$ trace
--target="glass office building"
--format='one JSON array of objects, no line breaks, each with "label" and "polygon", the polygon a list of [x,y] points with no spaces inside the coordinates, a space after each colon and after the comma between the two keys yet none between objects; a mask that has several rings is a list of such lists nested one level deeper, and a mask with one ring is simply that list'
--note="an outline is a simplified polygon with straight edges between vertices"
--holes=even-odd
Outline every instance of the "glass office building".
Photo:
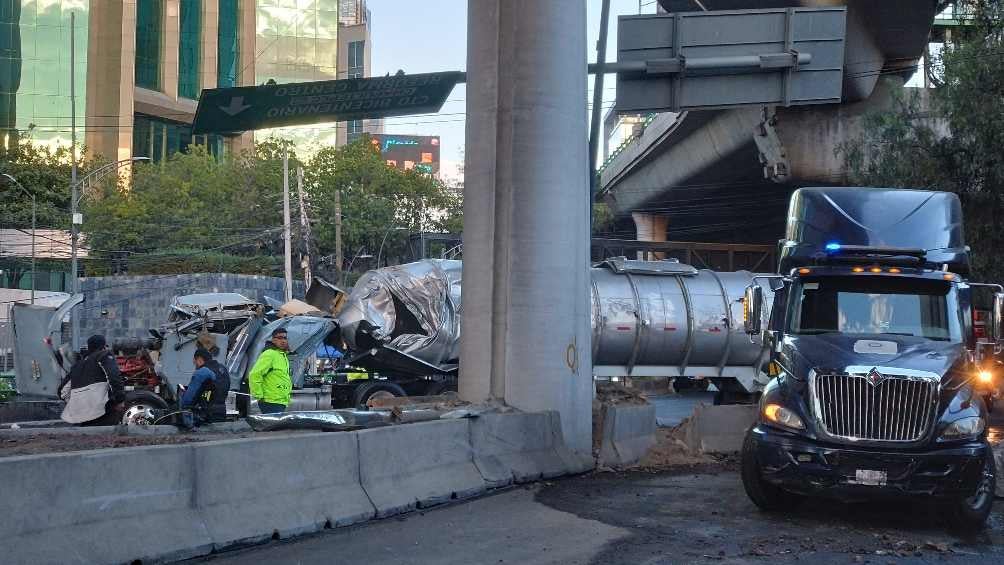
[{"label": "glass office building", "polygon": [[[273,80],[278,83],[326,80],[337,79],[338,47],[339,0],[257,0],[257,21],[255,75],[257,85]],[[306,153],[325,145],[336,145],[336,127],[332,124],[327,125],[283,128],[256,132],[256,139],[263,139],[272,134],[292,139]]]},{"label": "glass office building", "polygon": [[[0,156],[21,137],[30,136],[35,142],[52,146],[70,143],[71,118],[71,67],[75,78],[78,135],[82,142],[86,88],[89,6],[88,0],[0,0]],[[71,13],[75,13],[75,62],[70,61]]]}]

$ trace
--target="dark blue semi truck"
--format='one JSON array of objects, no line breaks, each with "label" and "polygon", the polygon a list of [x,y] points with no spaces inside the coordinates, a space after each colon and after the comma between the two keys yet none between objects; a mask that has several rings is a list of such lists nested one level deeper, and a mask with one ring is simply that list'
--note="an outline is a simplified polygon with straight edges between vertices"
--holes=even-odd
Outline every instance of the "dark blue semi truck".
[{"label": "dark blue semi truck", "polygon": [[[757,422],[747,433],[742,455],[742,477],[747,495],[763,510],[783,510],[805,496],[826,496],[851,501],[894,495],[934,497],[943,505],[950,524],[969,529],[981,527],[989,514],[995,491],[995,464],[987,438],[987,420],[996,392],[994,382],[1004,302],[1001,286],[969,282],[969,249],[964,243],[961,207],[957,195],[942,192],[861,188],[806,188],[797,190],[791,199],[785,239],[781,241],[779,275],[767,278],[775,292],[772,304],[765,304],[761,286],[749,286],[744,301],[746,329],[752,339],[763,339],[770,347],[769,383],[760,398]],[[986,339],[977,338],[974,301],[984,296],[990,311]]]}]

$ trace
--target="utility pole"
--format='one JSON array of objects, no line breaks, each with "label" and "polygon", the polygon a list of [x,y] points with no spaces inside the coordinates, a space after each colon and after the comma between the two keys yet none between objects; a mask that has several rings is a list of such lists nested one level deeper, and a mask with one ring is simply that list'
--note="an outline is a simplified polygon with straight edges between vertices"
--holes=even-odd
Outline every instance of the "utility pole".
[{"label": "utility pole", "polygon": [[283,155],[283,228],[284,250],[285,299],[286,303],[292,300],[292,261],[291,250],[290,207],[289,185],[288,152],[284,148]]},{"label": "utility pole", "polygon": [[597,168],[599,140],[602,129],[601,125],[602,117],[601,113],[604,87],[607,42],[609,22],[610,0],[602,0],[599,35],[596,46],[598,71],[594,77],[593,102],[590,127],[589,148],[589,173],[590,231],[592,227],[593,203],[597,190]]},{"label": "utility pole", "polygon": [[301,267],[304,273],[304,279],[305,287],[309,289],[312,279],[311,254],[311,234],[309,220],[307,214],[303,189],[303,171],[302,167],[298,167],[297,174],[297,185],[300,215],[301,229],[303,240],[303,251],[301,255]]},{"label": "utility pole", "polygon": [[337,276],[335,278],[340,281],[341,279],[341,266],[346,258],[341,252],[341,188],[334,192],[334,271]]},{"label": "utility pole", "polygon": [[[76,125],[75,89],[75,13],[71,11],[70,18],[70,86],[71,108],[71,289],[73,295],[79,294],[80,290],[78,276],[78,246],[79,228],[82,223],[82,215],[78,213],[79,188],[77,180]],[[80,346],[79,309],[74,307],[71,311],[71,343],[74,351],[79,351]]]}]

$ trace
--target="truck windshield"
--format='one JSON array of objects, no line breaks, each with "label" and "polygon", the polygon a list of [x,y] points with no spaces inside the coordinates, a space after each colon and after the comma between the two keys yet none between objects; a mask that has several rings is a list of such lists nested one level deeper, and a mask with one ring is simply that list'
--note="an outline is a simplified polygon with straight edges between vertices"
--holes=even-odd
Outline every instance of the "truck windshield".
[{"label": "truck windshield", "polygon": [[830,277],[810,277],[798,280],[793,290],[789,314],[789,332],[795,334],[815,334],[828,333],[913,336],[935,340],[961,342],[961,323],[956,290],[950,282],[926,279],[859,276],[834,276]]}]

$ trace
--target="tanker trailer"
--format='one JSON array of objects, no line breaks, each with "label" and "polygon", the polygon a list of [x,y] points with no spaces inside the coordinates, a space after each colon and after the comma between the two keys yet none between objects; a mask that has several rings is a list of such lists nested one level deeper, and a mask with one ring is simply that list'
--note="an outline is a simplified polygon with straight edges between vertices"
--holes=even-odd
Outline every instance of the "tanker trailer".
[{"label": "tanker trailer", "polygon": [[[674,261],[639,261],[618,257],[599,263],[592,268],[591,299],[592,352],[595,377],[625,377],[648,376],[710,379],[720,391],[715,401],[726,403],[748,401],[770,378],[762,371],[767,354],[760,342],[752,343],[743,330],[742,298],[745,288],[754,282],[754,273],[703,270]],[[334,384],[331,403],[336,407],[364,405],[373,395],[417,396],[455,390],[459,358],[461,295],[461,260],[426,260],[369,271],[358,281],[336,318],[348,353],[348,364],[369,371],[372,377]],[[771,288],[764,286],[765,295],[772,296]]]}]

